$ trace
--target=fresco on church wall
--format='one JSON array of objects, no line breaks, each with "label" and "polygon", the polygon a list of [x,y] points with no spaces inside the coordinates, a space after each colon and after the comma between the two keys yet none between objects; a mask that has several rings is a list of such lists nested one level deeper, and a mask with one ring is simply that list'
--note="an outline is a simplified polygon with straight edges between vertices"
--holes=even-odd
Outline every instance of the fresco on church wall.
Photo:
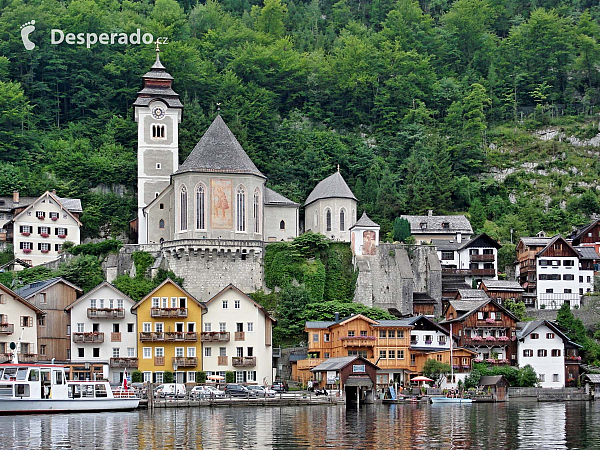
[{"label": "fresco on church wall", "polygon": [[355,253],[355,233],[351,233],[351,250],[354,255]]},{"label": "fresco on church wall", "polygon": [[211,179],[210,183],[211,189],[211,227],[214,229],[233,229],[232,200],[232,181],[229,179]]},{"label": "fresco on church wall", "polygon": [[362,255],[376,255],[376,235],[375,231],[363,231],[363,248]]}]

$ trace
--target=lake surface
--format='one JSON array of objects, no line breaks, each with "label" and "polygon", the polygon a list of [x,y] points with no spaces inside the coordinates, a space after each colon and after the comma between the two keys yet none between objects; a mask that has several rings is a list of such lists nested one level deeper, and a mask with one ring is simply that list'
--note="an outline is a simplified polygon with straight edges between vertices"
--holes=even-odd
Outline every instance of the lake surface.
[{"label": "lake surface", "polygon": [[215,407],[158,409],[152,414],[146,411],[119,413],[104,413],[0,417],[0,448],[91,448],[120,449],[205,448],[209,449],[252,448],[323,448],[382,449],[386,448],[443,449],[521,449],[600,448],[600,402],[544,403],[529,402],[521,403],[514,402],[501,404],[445,405],[411,404],[405,405],[364,405],[359,408],[338,406],[258,407]]}]

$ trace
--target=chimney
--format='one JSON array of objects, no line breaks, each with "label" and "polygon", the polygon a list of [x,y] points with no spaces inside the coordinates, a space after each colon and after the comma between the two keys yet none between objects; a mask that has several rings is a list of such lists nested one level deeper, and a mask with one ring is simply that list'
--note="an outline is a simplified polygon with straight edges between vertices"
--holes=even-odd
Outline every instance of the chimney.
[{"label": "chimney", "polygon": [[338,322],[340,318],[339,316],[339,312],[335,312],[335,322]]},{"label": "chimney", "polygon": [[56,189],[52,189],[51,193],[54,195],[56,195]]},{"label": "chimney", "polygon": [[458,232],[460,233],[457,233],[456,238],[457,243],[461,243],[462,241],[462,233]]},{"label": "chimney", "polygon": [[13,203],[19,203],[20,196],[19,195],[19,191],[15,190],[14,192],[13,190]]},{"label": "chimney", "polygon": [[431,210],[428,210],[428,215],[429,217],[433,216],[433,210],[429,209]]}]

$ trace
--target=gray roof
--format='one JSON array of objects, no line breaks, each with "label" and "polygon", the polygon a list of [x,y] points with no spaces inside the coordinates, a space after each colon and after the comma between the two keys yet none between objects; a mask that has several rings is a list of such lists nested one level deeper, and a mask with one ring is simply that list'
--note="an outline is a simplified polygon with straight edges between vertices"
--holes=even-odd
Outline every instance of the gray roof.
[{"label": "gray roof", "polygon": [[49,279],[40,281],[33,282],[20,288],[15,291],[18,295],[26,299],[37,293],[58,282],[62,282],[68,285],[81,292],[83,292],[80,288],[72,284],[66,280],[61,277],[57,277]]},{"label": "gray roof", "polygon": [[492,376],[483,376],[481,377],[479,382],[479,386],[490,386],[495,385],[502,380],[503,376],[501,375],[496,375]]},{"label": "gray roof", "polygon": [[305,325],[306,330],[307,329],[325,329],[332,325],[333,325],[338,322],[332,321],[307,321]]},{"label": "gray roof", "polygon": [[381,320],[377,321],[378,323],[371,325],[374,327],[408,327],[413,326],[414,322],[422,316],[416,317],[410,317],[401,319],[393,320]]},{"label": "gray roof", "polygon": [[[408,220],[412,234],[453,233],[461,232],[462,233],[471,235],[473,232],[470,222],[464,215],[449,215],[441,216],[427,215],[423,216],[409,215],[403,215],[400,217]],[[448,223],[448,228],[443,228],[442,223]],[[426,227],[421,227],[422,223],[426,224]]]},{"label": "gray roof", "polygon": [[176,174],[192,171],[216,173],[241,174],[248,174],[266,178],[257,168],[242,147],[234,135],[222,119],[220,115],[217,116],[185,161],[176,172]]},{"label": "gray roof", "polygon": [[366,211],[363,211],[363,213],[359,220],[351,227],[351,229],[355,227],[373,227],[380,228],[380,226],[369,218],[366,213]]},{"label": "gray roof", "polygon": [[[9,212],[16,208],[23,208],[28,206],[35,202],[39,197],[20,197],[18,203],[13,202],[13,196],[3,196],[5,197],[0,197],[0,201],[4,201],[4,204],[0,204],[0,212]],[[56,197],[61,203],[65,208],[71,212],[81,213],[82,211],[81,199],[63,198],[56,196]]]},{"label": "gray roof", "polygon": [[353,361],[360,358],[356,356],[347,356],[343,357],[330,358],[326,360],[317,366],[310,370],[313,372],[322,371],[327,371],[331,370],[332,371],[339,370],[343,368]]},{"label": "gray roof", "polygon": [[[155,99],[159,99],[165,102],[170,108],[184,108],[177,93],[172,88],[173,77],[168,73],[162,64],[159,57],[159,53],[157,53],[155,62],[150,71],[143,75],[144,85],[142,90],[138,92],[138,96],[133,105],[136,106],[146,106]],[[167,80],[168,83],[159,83]]]},{"label": "gray roof", "polygon": [[551,329],[562,338],[564,342],[575,346],[581,348],[581,346],[571,341],[568,336],[563,333],[555,324],[544,319],[539,319],[534,321],[526,322],[517,322],[516,327],[516,331],[517,339],[523,339],[538,328],[539,326],[544,325]]},{"label": "gray roof", "polygon": [[278,206],[294,206],[298,208],[299,204],[288,199],[282,195],[278,193],[267,187],[265,187],[265,205]]},{"label": "gray roof", "polygon": [[596,252],[594,247],[589,247],[577,246],[579,247],[574,247],[575,249],[579,254],[579,258],[581,259],[592,260],[596,260],[600,259],[600,255]]},{"label": "gray roof", "polygon": [[577,240],[582,237],[582,235],[595,226],[600,222],[600,218],[591,222],[591,223],[584,226],[575,231],[571,236],[574,241]]},{"label": "gray roof", "polygon": [[489,299],[489,297],[485,291],[477,289],[458,289],[458,292],[460,296],[462,301],[466,299],[480,299],[485,300]]},{"label": "gray roof", "polygon": [[438,239],[432,239],[431,244],[439,251],[455,251],[460,249],[463,245],[463,243],[459,243],[454,240]]},{"label": "gray roof", "polygon": [[588,373],[590,374],[585,374],[585,378],[586,378],[591,382],[595,384],[600,384],[600,374],[596,374]]},{"label": "gray roof", "polygon": [[337,171],[317,184],[305,201],[305,206],[310,204],[318,200],[328,198],[349,198],[358,201],[346,183],[339,171]]},{"label": "gray roof", "polygon": [[490,290],[518,291],[523,293],[524,289],[518,282],[514,281],[504,280],[483,280],[483,284]]},{"label": "gray roof", "polygon": [[547,237],[522,237],[521,240],[525,245],[530,246],[546,246],[550,240],[553,238]]},{"label": "gray roof", "polygon": [[452,319],[446,320],[441,321],[440,323],[447,323],[457,321],[459,321],[468,316],[489,301],[489,300],[453,300],[449,301],[449,305],[453,307],[457,312],[457,317]]},{"label": "gray roof", "polygon": [[76,212],[81,213],[82,211],[81,199],[76,199],[66,198],[57,197],[64,207],[71,212]]}]

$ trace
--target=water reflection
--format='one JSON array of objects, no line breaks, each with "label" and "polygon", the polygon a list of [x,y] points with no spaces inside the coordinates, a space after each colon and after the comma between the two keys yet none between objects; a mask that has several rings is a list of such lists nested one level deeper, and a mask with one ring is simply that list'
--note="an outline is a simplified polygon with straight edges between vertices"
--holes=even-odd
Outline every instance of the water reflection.
[{"label": "water reflection", "polygon": [[146,411],[123,413],[102,413],[0,417],[0,448],[133,448],[152,449],[175,448],[359,448],[370,449],[393,448],[453,448],[460,449],[483,448],[500,449],[561,448],[600,448],[600,432],[595,425],[600,419],[600,404],[584,402],[564,403],[513,403],[500,404],[446,405],[411,404],[405,405],[364,405],[359,408],[336,406],[304,406],[276,408],[202,408],[160,409],[151,414]]}]

